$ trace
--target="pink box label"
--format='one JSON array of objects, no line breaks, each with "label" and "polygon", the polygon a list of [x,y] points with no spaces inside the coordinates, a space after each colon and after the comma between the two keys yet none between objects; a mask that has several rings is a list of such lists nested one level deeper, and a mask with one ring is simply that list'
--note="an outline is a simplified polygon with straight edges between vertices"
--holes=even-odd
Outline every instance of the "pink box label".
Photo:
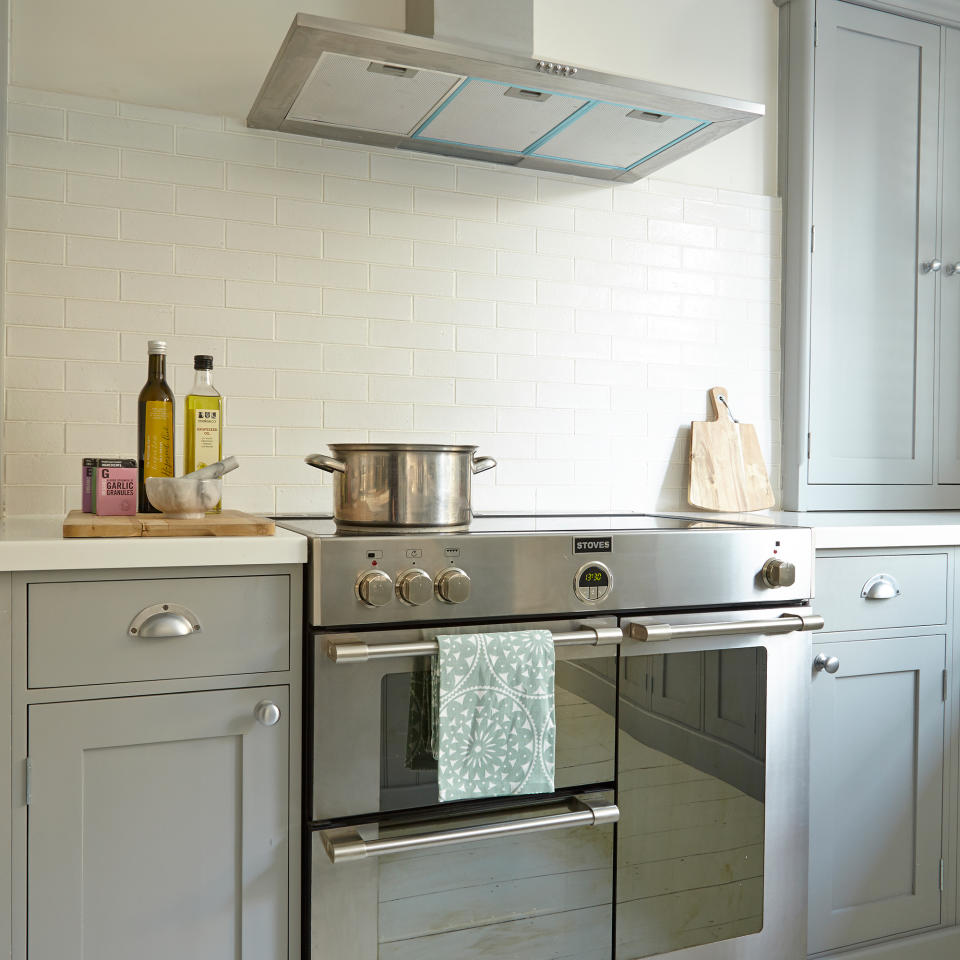
[{"label": "pink box label", "polygon": [[95,474],[96,490],[96,514],[102,516],[135,515],[137,510],[137,468],[119,467],[98,467]]}]

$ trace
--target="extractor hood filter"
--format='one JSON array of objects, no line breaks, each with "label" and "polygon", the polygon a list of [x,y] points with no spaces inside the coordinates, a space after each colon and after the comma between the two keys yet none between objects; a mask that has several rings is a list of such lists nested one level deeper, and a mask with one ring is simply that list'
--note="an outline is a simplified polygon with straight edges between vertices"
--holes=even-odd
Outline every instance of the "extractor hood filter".
[{"label": "extractor hood filter", "polygon": [[459,47],[438,41],[301,15],[297,16],[247,121],[251,126],[376,145],[411,149],[610,180],[633,180],[762,114],[764,108],[517,56],[503,51]]}]

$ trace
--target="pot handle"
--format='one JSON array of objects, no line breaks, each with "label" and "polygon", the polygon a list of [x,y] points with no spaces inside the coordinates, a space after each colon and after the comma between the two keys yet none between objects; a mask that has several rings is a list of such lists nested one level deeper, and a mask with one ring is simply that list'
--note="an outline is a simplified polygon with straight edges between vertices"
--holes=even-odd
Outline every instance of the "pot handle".
[{"label": "pot handle", "polygon": [[345,464],[342,462],[331,457],[321,454],[312,454],[304,458],[306,464],[331,473],[345,473]]},{"label": "pot handle", "polygon": [[496,467],[497,463],[495,459],[488,457],[475,457],[471,463],[472,473],[475,474],[481,473]]}]

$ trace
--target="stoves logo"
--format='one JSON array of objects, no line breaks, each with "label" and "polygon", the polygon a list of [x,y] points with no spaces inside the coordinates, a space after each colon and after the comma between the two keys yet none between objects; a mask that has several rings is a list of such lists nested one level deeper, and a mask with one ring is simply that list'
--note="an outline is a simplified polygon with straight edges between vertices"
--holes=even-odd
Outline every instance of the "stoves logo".
[{"label": "stoves logo", "polygon": [[574,554],[591,553],[610,553],[612,550],[612,537],[604,537],[600,538],[574,538]]}]

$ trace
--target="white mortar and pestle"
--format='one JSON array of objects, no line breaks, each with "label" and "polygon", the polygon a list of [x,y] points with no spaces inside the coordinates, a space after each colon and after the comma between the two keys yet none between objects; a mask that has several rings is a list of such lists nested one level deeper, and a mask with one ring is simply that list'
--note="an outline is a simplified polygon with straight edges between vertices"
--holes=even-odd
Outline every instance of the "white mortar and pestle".
[{"label": "white mortar and pestle", "polygon": [[163,513],[165,517],[173,519],[200,519],[220,501],[222,496],[222,476],[239,467],[236,458],[231,456],[181,477],[147,477],[144,482],[146,494],[151,504]]}]

